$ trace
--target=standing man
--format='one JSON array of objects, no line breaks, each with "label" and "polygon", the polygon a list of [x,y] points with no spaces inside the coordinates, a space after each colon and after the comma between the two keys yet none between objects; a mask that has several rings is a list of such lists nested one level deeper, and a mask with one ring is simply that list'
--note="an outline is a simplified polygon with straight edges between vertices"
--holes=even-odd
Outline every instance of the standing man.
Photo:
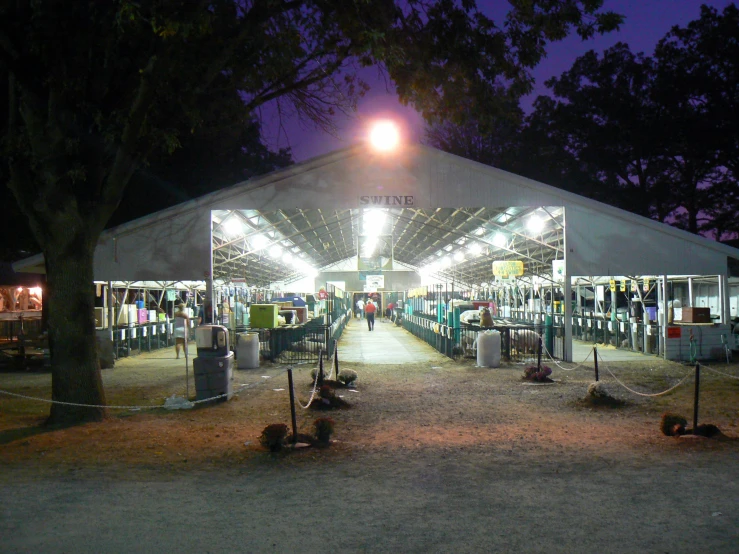
[{"label": "standing man", "polygon": [[364,309],[367,317],[369,331],[372,331],[374,327],[374,323],[375,317],[376,307],[371,299],[369,299]]},{"label": "standing man", "polygon": [[187,357],[187,344],[190,318],[185,309],[186,308],[185,304],[180,302],[177,306],[177,310],[174,315],[174,331],[176,358],[179,359],[180,355],[181,348]]},{"label": "standing man", "polygon": [[364,307],[364,303],[361,297],[357,300],[356,305],[357,313],[357,317],[361,319],[363,317]]}]

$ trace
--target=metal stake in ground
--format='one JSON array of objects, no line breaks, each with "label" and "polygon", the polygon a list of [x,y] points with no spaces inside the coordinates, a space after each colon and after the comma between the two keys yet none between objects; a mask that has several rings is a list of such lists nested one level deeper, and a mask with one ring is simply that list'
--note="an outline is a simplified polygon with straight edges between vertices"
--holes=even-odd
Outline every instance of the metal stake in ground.
[{"label": "metal stake in ground", "polygon": [[696,362],[695,371],[694,408],[693,419],[693,433],[696,434],[698,423],[699,392],[700,384],[700,364]]},{"label": "metal stake in ground", "polygon": [[539,335],[538,345],[537,360],[537,370],[541,372],[541,367],[542,347],[542,338],[540,334]]},{"label": "metal stake in ground", "polygon": [[338,347],[337,343],[335,343],[334,352],[334,360],[335,376],[335,380],[338,381],[339,370],[338,351]]},{"label": "metal stake in ground", "polygon": [[318,383],[319,387],[324,385],[323,384],[323,351],[321,348],[319,351],[319,364]]},{"label": "metal stake in ground", "polygon": [[598,358],[597,348],[594,344],[593,349],[594,362],[595,374],[595,381],[597,382],[599,381],[599,377]]},{"label": "metal stake in ground", "polygon": [[294,392],[293,379],[292,368],[288,368],[287,371],[289,388],[289,392],[291,412],[292,423],[293,433],[293,444],[297,443],[297,429],[296,414]]}]

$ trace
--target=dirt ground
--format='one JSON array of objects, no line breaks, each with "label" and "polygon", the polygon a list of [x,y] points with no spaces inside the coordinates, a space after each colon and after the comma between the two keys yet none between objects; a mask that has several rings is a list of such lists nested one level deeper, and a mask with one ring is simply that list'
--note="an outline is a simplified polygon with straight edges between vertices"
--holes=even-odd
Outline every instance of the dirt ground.
[{"label": "dirt ground", "polygon": [[[639,362],[612,362],[601,366],[600,376],[614,396],[627,401],[622,408],[591,408],[581,403],[593,378],[592,367],[567,371],[553,365],[554,385],[531,385],[521,380],[524,365],[512,364],[496,369],[476,368],[472,359],[459,362],[440,358],[438,362],[399,366],[341,364],[359,374],[356,390],[336,389],[352,407],[329,413],[337,424],[331,448],[268,453],[257,441],[268,423],[291,423],[285,367],[265,364],[258,370],[236,371],[235,386],[250,385],[227,403],[187,410],[111,410],[107,421],[54,430],[40,425],[49,405],[0,395],[0,538],[0,552],[57,551],[97,552],[250,550],[255,551],[479,552],[484,551],[581,552],[599,549],[605,552],[735,552],[739,539],[739,441],[664,437],[658,427],[664,411],[678,412],[692,422],[693,378],[664,397],[636,396],[615,383],[608,369],[632,389],[648,394],[667,390],[694,369],[648,357]],[[109,405],[160,405],[167,396],[184,394],[184,366],[164,351],[124,361],[103,373]],[[701,375],[700,422],[716,424],[730,439],[739,436],[739,381],[704,369]],[[50,376],[46,373],[0,373],[0,389],[30,396],[49,397]],[[297,397],[305,404],[311,391],[310,365],[294,367]],[[308,434],[320,412],[298,408],[298,430]],[[739,376],[739,365],[709,364],[728,375]]]}]

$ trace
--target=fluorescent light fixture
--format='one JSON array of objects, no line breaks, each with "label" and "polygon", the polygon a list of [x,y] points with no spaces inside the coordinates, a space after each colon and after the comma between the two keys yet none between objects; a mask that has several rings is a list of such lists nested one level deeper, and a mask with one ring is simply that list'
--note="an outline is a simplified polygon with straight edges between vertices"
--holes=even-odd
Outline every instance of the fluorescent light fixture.
[{"label": "fluorescent light fixture", "polygon": [[475,235],[480,236],[486,233],[486,229],[482,227],[478,227],[474,232]]},{"label": "fluorescent light fixture", "polygon": [[541,232],[544,226],[544,220],[534,213],[527,221],[527,226],[528,230],[535,234],[537,234]]},{"label": "fluorescent light fixture", "polygon": [[369,134],[369,141],[373,148],[382,152],[389,152],[395,149],[398,145],[400,141],[400,135],[397,125],[389,120],[377,121],[372,127]]},{"label": "fluorescent light fixture", "polygon": [[464,261],[465,257],[463,252],[459,251],[455,253],[453,257],[454,261],[459,262],[460,262]]},{"label": "fluorescent light fixture", "polygon": [[506,247],[507,243],[507,239],[506,236],[501,233],[496,233],[493,238],[492,240],[493,244],[497,247],[502,248]]}]

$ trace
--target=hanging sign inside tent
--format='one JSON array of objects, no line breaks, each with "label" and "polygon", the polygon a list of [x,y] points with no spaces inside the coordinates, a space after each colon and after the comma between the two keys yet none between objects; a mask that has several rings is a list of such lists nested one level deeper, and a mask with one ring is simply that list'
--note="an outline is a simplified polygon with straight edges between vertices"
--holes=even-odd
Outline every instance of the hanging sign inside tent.
[{"label": "hanging sign inside tent", "polygon": [[649,292],[649,288],[650,282],[649,278],[646,278],[645,276],[643,283],[643,292]]},{"label": "hanging sign inside tent", "polygon": [[552,261],[553,267],[553,277],[554,281],[559,282],[564,282],[564,275],[565,271],[564,260],[558,260],[556,259]]},{"label": "hanging sign inside tent", "polygon": [[506,278],[512,276],[522,276],[524,273],[524,265],[522,261],[494,261],[492,264],[493,275],[497,277],[502,277]]},{"label": "hanging sign inside tent", "polygon": [[620,283],[620,292],[626,292],[626,280],[621,280]]},{"label": "hanging sign inside tent", "polygon": [[611,292],[616,292],[616,282],[614,279],[610,279],[609,283]]},{"label": "hanging sign inside tent", "polygon": [[638,282],[634,279],[632,279],[631,282],[631,292],[636,293],[638,290]]},{"label": "hanging sign inside tent", "polygon": [[378,289],[384,288],[384,275],[366,275],[366,286],[371,287]]}]

